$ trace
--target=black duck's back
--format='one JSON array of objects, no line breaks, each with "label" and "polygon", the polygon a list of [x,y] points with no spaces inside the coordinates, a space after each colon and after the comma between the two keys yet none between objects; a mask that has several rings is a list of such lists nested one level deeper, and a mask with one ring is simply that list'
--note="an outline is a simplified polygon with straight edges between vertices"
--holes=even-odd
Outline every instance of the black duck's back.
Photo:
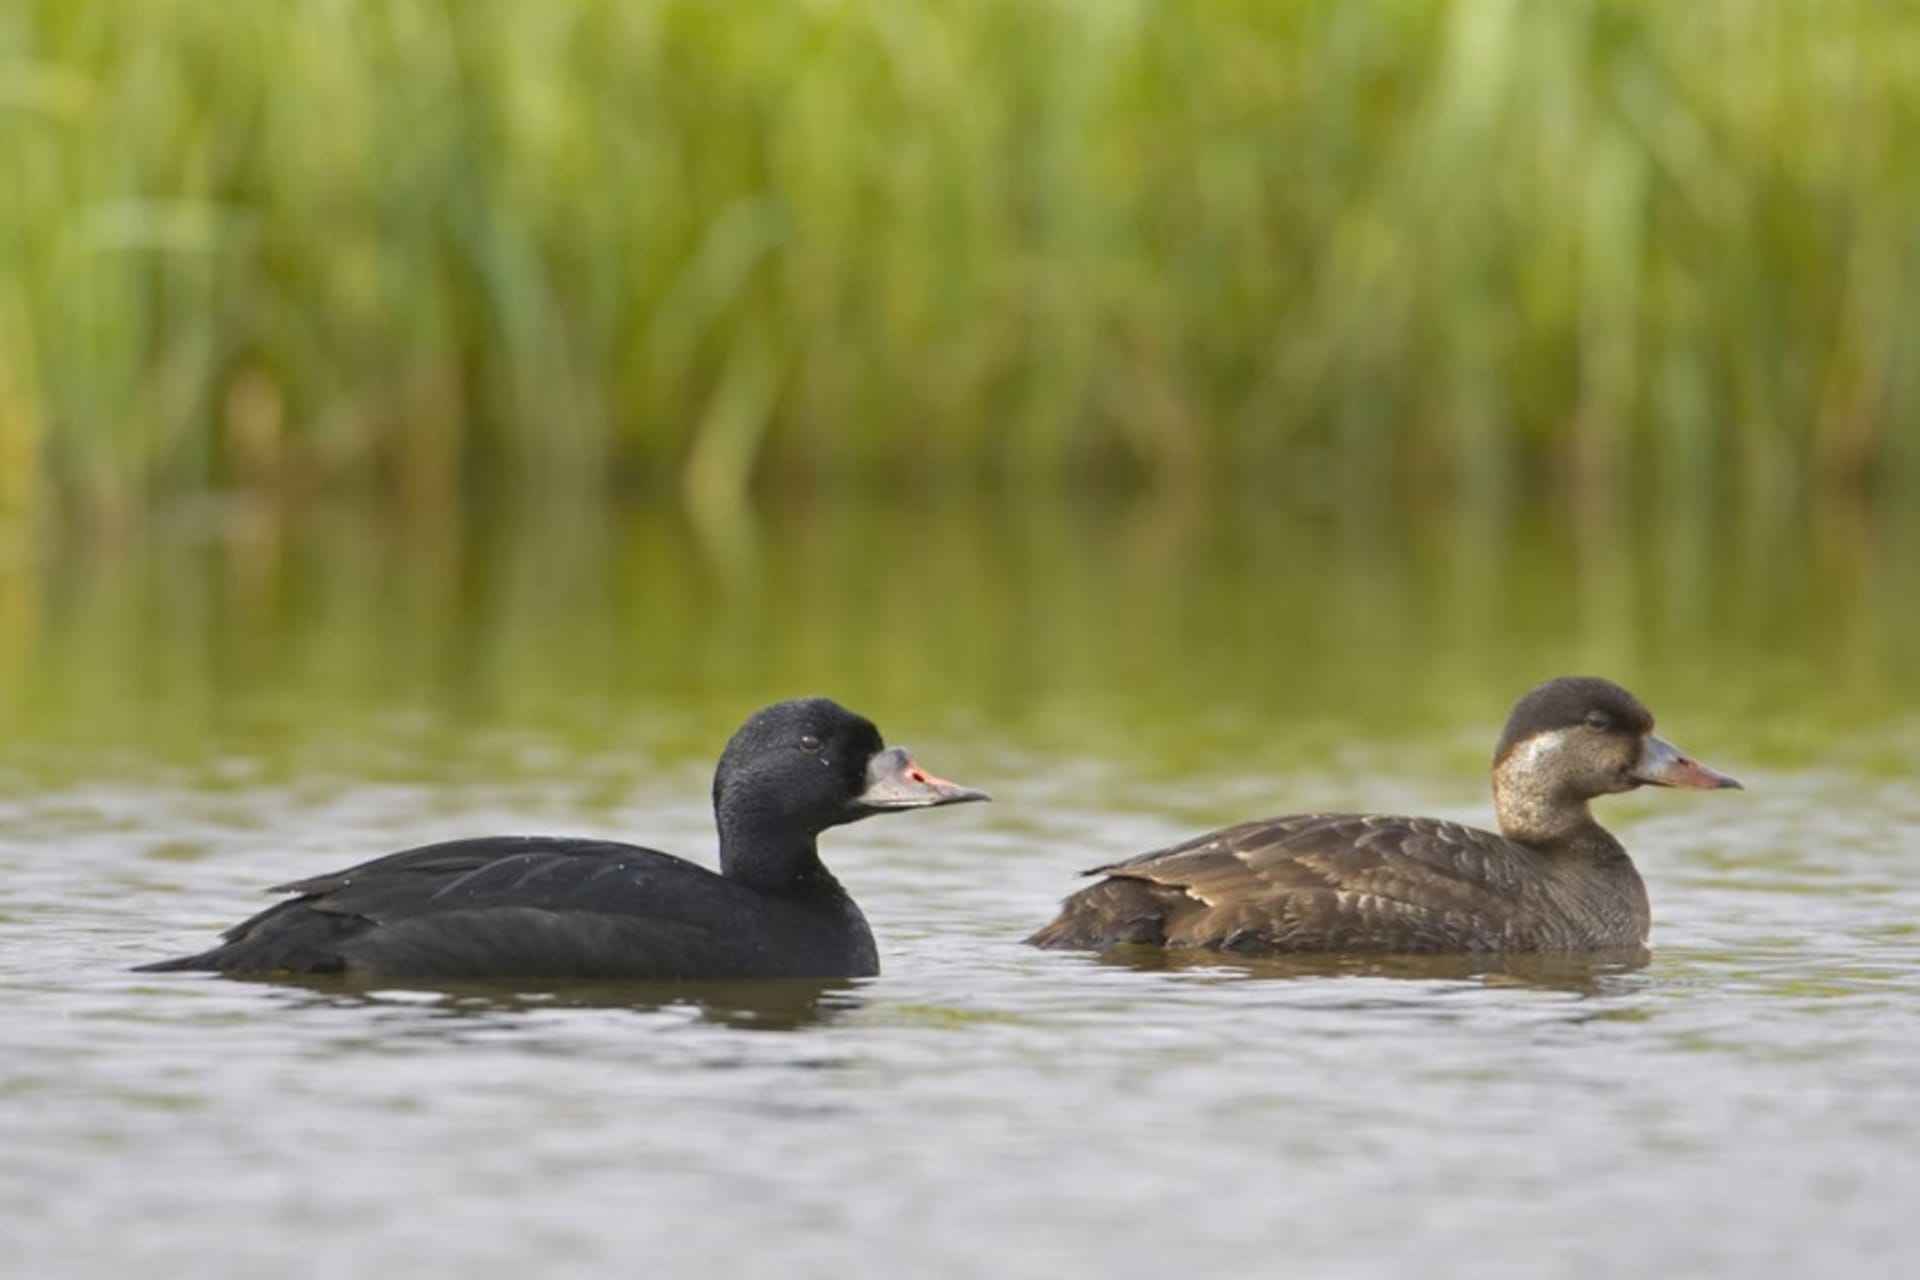
[{"label": "black duck's back", "polygon": [[784,895],[752,890],[687,861],[652,849],[615,842],[559,837],[487,837],[419,847],[279,888],[297,895],[229,929],[222,945],[202,954],[147,967],[153,970],[377,974],[427,978],[487,977],[629,979],[700,977],[855,976],[878,969],[871,936],[860,913],[830,875],[821,874]]}]

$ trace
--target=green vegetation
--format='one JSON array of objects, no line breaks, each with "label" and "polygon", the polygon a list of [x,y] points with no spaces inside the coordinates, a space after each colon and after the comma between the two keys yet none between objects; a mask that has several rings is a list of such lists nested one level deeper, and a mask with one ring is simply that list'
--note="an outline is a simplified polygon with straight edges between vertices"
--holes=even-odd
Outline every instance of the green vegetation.
[{"label": "green vegetation", "polygon": [[179,490],[360,488],[432,505],[473,484],[567,492],[624,484],[683,485],[701,502],[727,504],[750,487],[1194,483],[1355,493],[1443,488],[1490,500],[1544,475],[1601,497],[1631,487],[1692,498],[1727,476],[1768,495],[1811,483],[1919,485],[1920,271],[1920,8],[1871,0],[1516,0],[1153,4],[1138,0],[817,0],[801,3],[288,0],[269,4],[21,0],[0,13],[0,502],[118,511]]},{"label": "green vegetation", "polygon": [[[666,502],[465,505],[430,520],[371,501],[259,507],[240,536],[212,539],[194,521],[159,512],[139,538],[48,538],[43,556],[0,559],[0,799],[181,765],[224,790],[332,778],[437,778],[493,789],[525,776],[570,776],[566,793],[619,804],[648,755],[689,764],[683,795],[698,808],[716,742],[755,704],[820,691],[865,709],[953,776],[1008,779],[1007,822],[1045,826],[1047,806],[1179,812],[1198,830],[1222,793],[1128,789],[1093,763],[1133,761],[1158,776],[1249,784],[1244,807],[1323,804],[1300,793],[1317,778],[1441,777],[1478,799],[1492,734],[1511,701],[1533,680],[1582,670],[1614,676],[1648,699],[1684,747],[1732,767],[1883,779],[1911,810],[1920,734],[1920,504],[1754,504],[1712,518],[1690,509],[1621,513],[1617,528],[1592,529],[1544,506],[1492,528],[1480,509],[1387,510],[1365,520],[1166,491],[1128,500],[760,503],[713,533]],[[1408,749],[1370,776],[1352,754]],[[1760,803],[1783,803],[1774,784],[1749,776]]]}]

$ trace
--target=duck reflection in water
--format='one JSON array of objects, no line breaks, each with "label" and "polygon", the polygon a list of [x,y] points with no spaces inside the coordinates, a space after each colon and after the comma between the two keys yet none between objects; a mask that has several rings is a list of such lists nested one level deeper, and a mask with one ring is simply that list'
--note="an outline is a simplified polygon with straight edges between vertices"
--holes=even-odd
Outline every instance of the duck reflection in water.
[{"label": "duck reflection in water", "polygon": [[1648,967],[1652,953],[1646,946],[1580,951],[1433,953],[1300,952],[1251,955],[1224,951],[1128,944],[1101,951],[1095,962],[1147,972],[1185,973],[1217,977],[1223,981],[1318,978],[1377,978],[1445,983],[1473,983],[1489,987],[1523,987],[1585,995],[1607,994],[1615,980]]},{"label": "duck reflection in water", "polygon": [[502,1023],[553,1012],[571,1010],[628,1011],[643,1015],[685,1011],[698,1022],[748,1030],[786,1031],[824,1025],[863,1006],[860,982],[845,980],[780,979],[751,981],[631,982],[529,984],[521,982],[420,982],[336,975],[232,975],[237,981],[266,984],[302,1004],[377,1009],[417,1009],[431,1015],[422,1025],[436,1035],[446,1032],[446,1019]]}]

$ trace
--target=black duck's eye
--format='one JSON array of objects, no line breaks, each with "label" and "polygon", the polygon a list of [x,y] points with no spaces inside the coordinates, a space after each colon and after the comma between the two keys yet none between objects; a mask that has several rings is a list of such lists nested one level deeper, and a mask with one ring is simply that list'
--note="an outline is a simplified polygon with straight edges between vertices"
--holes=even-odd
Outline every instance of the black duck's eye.
[{"label": "black duck's eye", "polygon": [[1600,731],[1608,731],[1613,727],[1611,718],[1604,712],[1596,710],[1588,712],[1584,718],[1584,722],[1588,727]]},{"label": "black duck's eye", "polygon": [[800,749],[805,752],[812,753],[818,752],[822,747],[822,739],[809,733],[801,737],[798,744]]}]

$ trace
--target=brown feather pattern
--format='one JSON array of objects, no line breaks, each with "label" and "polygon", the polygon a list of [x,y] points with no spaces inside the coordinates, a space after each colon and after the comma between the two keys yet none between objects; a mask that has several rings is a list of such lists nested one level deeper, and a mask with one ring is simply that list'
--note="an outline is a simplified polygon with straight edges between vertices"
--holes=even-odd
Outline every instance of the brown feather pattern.
[{"label": "brown feather pattern", "polygon": [[1255,952],[1300,951],[1398,953],[1635,949],[1646,941],[1650,920],[1645,886],[1622,845],[1593,819],[1588,801],[1648,784],[1701,789],[1737,787],[1737,783],[1684,757],[1675,746],[1653,736],[1654,717],[1632,694],[1602,677],[1565,677],[1545,682],[1524,694],[1511,710],[1495,750],[1492,781],[1500,834],[1437,819],[1353,814],[1302,814],[1240,824],[1088,872],[1104,879],[1066,899],[1058,917],[1027,940],[1041,947],[1103,949],[1124,943]]},{"label": "brown feather pattern", "polygon": [[1242,824],[1087,872],[1107,878],[1067,899],[1058,918],[1029,939],[1042,947],[1103,948],[1128,942],[1253,952],[1282,950],[1426,952],[1636,945],[1645,939],[1645,891],[1619,845],[1596,826],[1587,847],[1557,858],[1480,829],[1435,819],[1351,814],[1304,814]]}]

